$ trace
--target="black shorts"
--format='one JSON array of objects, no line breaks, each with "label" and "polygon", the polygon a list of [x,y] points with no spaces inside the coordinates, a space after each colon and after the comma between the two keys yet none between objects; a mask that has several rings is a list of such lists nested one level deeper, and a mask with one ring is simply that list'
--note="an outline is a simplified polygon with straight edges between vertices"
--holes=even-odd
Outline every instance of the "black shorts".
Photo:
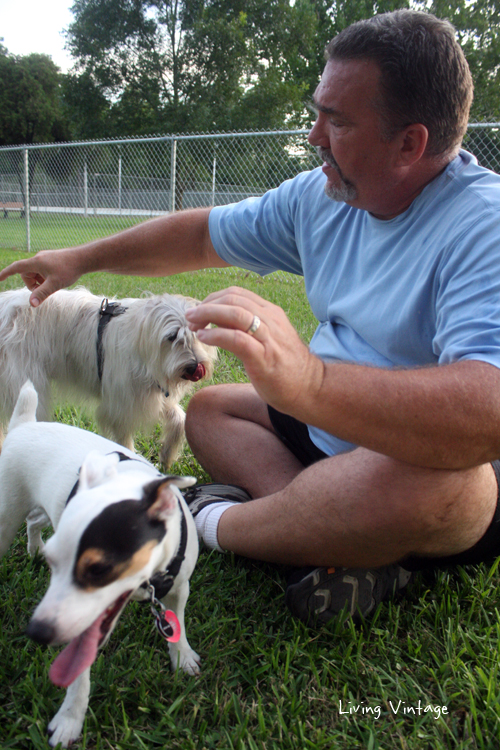
[{"label": "black shorts", "polygon": [[[424,557],[412,556],[400,562],[405,569],[414,571],[435,568],[446,568],[458,565],[466,565],[477,564],[482,562],[491,563],[500,555],[500,489],[499,491],[495,514],[488,528],[482,538],[471,548],[455,555],[440,557]],[[294,418],[277,411],[269,406],[268,410],[272,425],[278,437],[305,467],[309,466],[328,456],[315,445],[310,438],[307,426]],[[500,460],[492,462],[498,486],[500,487]]]}]

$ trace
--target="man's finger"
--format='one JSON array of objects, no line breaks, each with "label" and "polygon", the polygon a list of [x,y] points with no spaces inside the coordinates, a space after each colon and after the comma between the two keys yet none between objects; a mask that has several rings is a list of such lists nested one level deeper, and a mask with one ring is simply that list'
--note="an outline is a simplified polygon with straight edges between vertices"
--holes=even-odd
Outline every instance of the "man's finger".
[{"label": "man's finger", "polygon": [[53,293],[61,288],[60,285],[48,279],[42,283],[34,288],[30,297],[30,303],[32,307],[37,307],[46,299]]},{"label": "man's finger", "polygon": [[248,335],[243,331],[239,329],[215,328],[208,329],[204,328],[198,332],[198,338],[205,344],[216,346],[222,349],[229,351],[241,359],[246,366],[251,363],[260,362],[264,348],[262,344],[256,337]]},{"label": "man's finger", "polygon": [[0,281],[2,281],[9,277],[18,273],[22,273],[22,269],[26,265],[24,261],[17,261],[5,267],[5,268],[0,271]]},{"label": "man's finger", "polygon": [[239,287],[229,287],[229,288],[210,293],[203,301],[202,304],[214,302],[224,302],[224,304],[241,304],[246,306],[250,303],[262,307],[267,307],[270,303],[252,291]]},{"label": "man's finger", "polygon": [[214,304],[204,303],[195,308],[191,308],[185,312],[191,329],[199,331],[208,325],[212,324],[222,328],[237,330],[247,333],[253,322],[255,314],[253,311],[240,306],[235,306],[223,304]]}]

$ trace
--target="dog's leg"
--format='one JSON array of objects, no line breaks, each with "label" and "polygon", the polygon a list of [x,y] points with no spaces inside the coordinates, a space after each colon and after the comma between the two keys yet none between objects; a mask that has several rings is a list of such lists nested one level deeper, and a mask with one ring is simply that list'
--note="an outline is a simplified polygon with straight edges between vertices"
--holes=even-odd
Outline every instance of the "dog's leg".
[{"label": "dog's leg", "polygon": [[130,431],[127,418],[125,405],[117,411],[119,418],[114,418],[108,409],[107,404],[103,401],[98,407],[96,413],[96,418],[102,434],[110,437],[116,442],[128,449],[134,451],[134,445],[133,436]]},{"label": "dog's leg", "polygon": [[[0,489],[0,557],[4,555],[9,549],[16,535],[27,515],[30,509],[29,504],[22,502],[22,499],[15,497],[14,493],[9,497],[5,499],[5,493]],[[3,476],[0,475],[0,487]]]},{"label": "dog's leg", "polygon": [[60,743],[64,747],[73,742],[80,736],[86,711],[88,706],[90,687],[90,667],[82,672],[72,684],[68,687],[65,698],[59,710],[48,726],[48,731],[50,735],[49,744],[53,747]]},{"label": "dog's leg", "polygon": [[178,667],[189,674],[194,675],[199,674],[200,670],[200,657],[191,647],[187,639],[185,629],[184,612],[189,593],[189,581],[185,581],[180,585],[176,591],[172,590],[163,600],[165,607],[174,611],[178,618],[181,630],[181,635],[179,641],[175,643],[169,641],[169,648],[172,670],[176,670]]},{"label": "dog's leg", "polygon": [[41,535],[41,530],[50,524],[50,520],[45,512],[42,508],[36,508],[29,513],[26,519],[27,527],[28,546],[27,546],[29,555],[34,556],[37,551],[41,553],[43,551],[44,545]]},{"label": "dog's leg", "polygon": [[162,465],[166,469],[177,459],[183,447],[185,436],[184,426],[185,420],[185,413],[181,407],[177,404],[173,406],[169,405],[162,411],[163,432],[162,441],[162,445],[160,453],[160,460]]}]

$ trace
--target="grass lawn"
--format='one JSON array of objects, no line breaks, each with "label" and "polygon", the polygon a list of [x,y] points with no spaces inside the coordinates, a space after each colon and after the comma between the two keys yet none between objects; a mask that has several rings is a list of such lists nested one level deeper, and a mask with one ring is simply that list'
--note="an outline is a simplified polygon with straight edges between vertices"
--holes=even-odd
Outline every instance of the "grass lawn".
[{"label": "grass lawn", "polygon": [[[76,245],[111,234],[145,220],[143,217],[95,215],[90,214],[86,217],[82,215],[40,213],[32,212],[30,218],[30,242],[31,252],[47,249],[53,249]],[[27,247],[26,222],[17,212],[10,212],[6,219],[0,211],[0,247],[18,251],[25,251]]]},{"label": "grass lawn", "polygon": [[[500,695],[498,687],[500,622],[498,610],[500,577],[496,566],[418,575],[405,597],[379,607],[374,617],[359,628],[334,623],[315,632],[291,618],[284,605],[284,580],[282,571],[272,566],[203,550],[194,574],[186,615],[189,640],[202,657],[202,675],[196,678],[170,672],[166,646],[156,632],[148,608],[131,602],[93,668],[90,706],[78,748],[124,750],[175,748],[186,750],[318,750],[343,749],[383,750],[498,749],[500,734]],[[49,748],[44,730],[65,694],[49,682],[47,672],[56,651],[30,643],[22,633],[49,580],[43,558],[28,559],[23,531],[0,563],[1,608],[0,713],[0,747],[21,750]],[[184,293],[201,298],[213,290],[236,282],[283,306],[305,340],[315,330],[301,281],[257,277],[243,273],[200,272],[163,279],[126,278],[93,273],[81,281],[95,293],[110,296],[138,295],[143,291]],[[238,359],[222,352],[214,380],[219,383],[247,380]],[[58,410],[57,419],[95,430],[91,416],[70,407]],[[137,448],[152,461],[157,459],[158,434],[138,436]],[[187,448],[174,470],[206,479]],[[21,255],[10,250],[0,250],[0,268]],[[7,281],[1,288],[19,287],[19,278]]]}]

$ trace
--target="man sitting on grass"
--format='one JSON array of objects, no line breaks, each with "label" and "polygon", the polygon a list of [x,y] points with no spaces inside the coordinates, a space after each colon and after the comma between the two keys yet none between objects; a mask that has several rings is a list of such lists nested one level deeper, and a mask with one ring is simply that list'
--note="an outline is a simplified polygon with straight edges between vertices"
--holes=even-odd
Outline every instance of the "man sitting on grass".
[{"label": "man sitting on grass", "polygon": [[323,158],[323,167],[301,174],[261,197],[230,206],[189,211],[163,217],[81,247],[42,253],[7,267],[0,278],[21,272],[35,306],[57,289],[75,282],[81,274],[96,270],[153,276],[231,264],[264,274],[280,269],[304,276],[308,299],[319,324],[309,347],[303,344],[282,310],[250,292],[235,288],[214,293],[187,315],[202,341],[223,347],[241,358],[251,383],[204,388],[189,404],[186,429],[190,447],[216,484],[201,486],[188,496],[200,535],[209,547],[295,567],[286,590],[286,602],[294,614],[307,622],[324,622],[343,611],[366,616],[389,594],[404,587],[415,569],[493,560],[500,552],[498,493],[500,438],[500,179],[460,148],[472,98],[471,74],[451,26],[429,14],[398,10],[356,23],[339,34],[327,48],[327,64],[314,96],[317,118],[308,138]]}]

